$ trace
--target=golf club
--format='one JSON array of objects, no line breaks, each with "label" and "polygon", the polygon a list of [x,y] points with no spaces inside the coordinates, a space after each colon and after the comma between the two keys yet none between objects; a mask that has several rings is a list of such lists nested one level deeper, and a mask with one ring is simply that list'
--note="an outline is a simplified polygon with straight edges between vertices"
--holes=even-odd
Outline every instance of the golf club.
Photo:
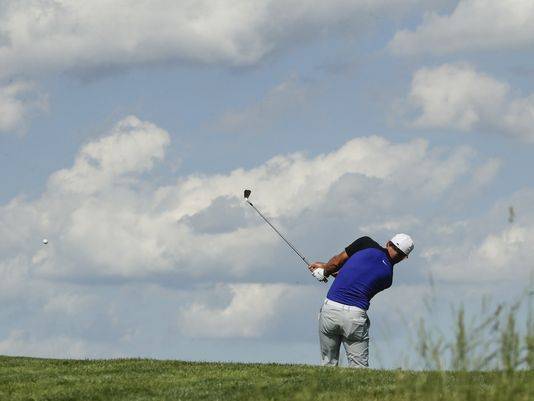
[{"label": "golf club", "polygon": [[[286,243],[302,260],[308,267],[310,264],[304,256],[291,244],[265,216],[250,202],[249,198],[251,194],[251,189],[244,189],[244,196],[245,200],[263,219]],[[326,283],[328,281],[325,277],[322,281]]]}]

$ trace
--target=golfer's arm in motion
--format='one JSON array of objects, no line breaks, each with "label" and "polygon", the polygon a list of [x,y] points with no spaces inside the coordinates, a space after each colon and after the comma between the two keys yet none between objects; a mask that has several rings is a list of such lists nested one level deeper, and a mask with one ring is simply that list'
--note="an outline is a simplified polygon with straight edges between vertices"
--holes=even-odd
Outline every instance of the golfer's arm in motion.
[{"label": "golfer's arm in motion", "polygon": [[325,277],[331,276],[336,277],[338,272],[349,257],[345,250],[337,255],[333,256],[328,262],[324,264],[323,268]]}]

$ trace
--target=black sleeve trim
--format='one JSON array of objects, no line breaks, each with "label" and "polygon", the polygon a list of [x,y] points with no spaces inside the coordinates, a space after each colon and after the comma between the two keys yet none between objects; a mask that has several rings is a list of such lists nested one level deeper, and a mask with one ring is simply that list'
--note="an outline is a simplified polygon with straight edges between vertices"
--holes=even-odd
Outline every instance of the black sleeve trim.
[{"label": "black sleeve trim", "polygon": [[349,257],[350,257],[357,252],[364,249],[372,248],[383,249],[378,243],[371,238],[367,236],[363,236],[365,237],[361,237],[356,240],[351,244],[345,248],[345,250]]}]

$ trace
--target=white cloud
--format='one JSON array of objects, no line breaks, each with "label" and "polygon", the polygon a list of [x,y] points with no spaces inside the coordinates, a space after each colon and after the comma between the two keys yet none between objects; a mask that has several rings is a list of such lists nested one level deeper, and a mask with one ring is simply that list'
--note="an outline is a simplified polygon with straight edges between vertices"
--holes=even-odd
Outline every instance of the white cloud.
[{"label": "white cloud", "polygon": [[534,233],[534,227],[526,227],[516,226],[504,230],[497,235],[493,234],[488,236],[476,251],[476,255],[484,264],[488,264],[493,266],[497,269],[505,268],[510,266],[510,261],[516,257],[520,260],[526,259],[527,254],[522,255],[518,252],[522,249],[526,251],[526,245]]},{"label": "white cloud", "polygon": [[33,83],[24,81],[16,81],[11,83],[0,86],[0,132],[7,132],[11,133],[23,130],[32,116],[34,112],[46,110],[47,106],[47,101],[46,97],[38,92]]},{"label": "white cloud", "polygon": [[[194,280],[253,280],[258,266],[274,263],[275,250],[281,249],[279,241],[242,202],[242,188],[252,187],[254,199],[261,200],[261,209],[284,230],[290,227],[295,231],[294,221],[305,212],[312,219],[344,217],[338,202],[344,202],[344,208],[358,214],[358,226],[379,228],[383,230],[417,225],[413,210],[427,202],[445,198],[457,181],[480,171],[471,148],[461,147],[447,151],[428,148],[428,142],[418,139],[405,143],[392,143],[380,137],[356,138],[330,153],[309,157],[303,154],[280,155],[251,170],[237,169],[226,174],[209,176],[195,175],[181,177],[175,184],[159,187],[150,184],[150,170],[155,162],[163,160],[165,149],[169,143],[169,134],[154,125],[131,116],[117,124],[107,135],[84,146],[78,154],[72,167],[52,173],[45,193],[36,200],[15,199],[0,209],[0,228],[4,239],[0,245],[6,255],[24,255],[32,264],[33,274],[43,278],[86,280],[95,279],[149,280],[166,281],[170,277]],[[39,242],[46,236],[51,242],[45,247]],[[401,192],[403,202],[396,201]],[[371,191],[377,198],[368,197]],[[308,224],[305,219],[300,226]]]},{"label": "white cloud", "polygon": [[[0,298],[18,319],[5,325],[11,329],[0,341],[0,349],[24,355],[57,356],[137,355],[155,350],[162,340],[181,343],[197,336],[219,341],[230,338],[285,340],[293,335],[292,341],[315,341],[315,317],[326,288],[314,282],[304,267],[241,199],[243,187],[252,187],[254,203],[284,231],[318,258],[325,260],[357,236],[368,233],[378,240],[407,228],[416,240],[416,250],[407,267],[399,269],[396,278],[404,280],[403,289],[416,288],[407,301],[413,306],[421,289],[422,256],[432,253],[436,237],[445,238],[445,247],[434,253],[446,259],[435,259],[431,270],[448,262],[459,267],[458,258],[474,253],[472,246],[455,247],[461,237],[463,242],[482,243],[482,235],[461,235],[471,224],[454,224],[443,206],[464,182],[479,183],[480,188],[492,180],[500,164],[493,159],[478,161],[476,152],[468,147],[434,148],[419,139],[397,144],[376,136],[354,139],[328,153],[311,156],[300,153],[280,155],[249,170],[237,169],[226,174],[182,176],[162,187],[152,183],[151,169],[163,160],[170,135],[153,124],[129,116],[100,138],[82,147],[71,167],[52,174],[44,193],[35,199],[17,198],[0,207],[0,250],[4,258],[0,264]],[[504,258],[511,258],[518,235],[504,237]],[[509,274],[508,269],[488,264],[491,278]],[[162,314],[180,317],[170,328],[157,318]],[[402,291],[397,291],[377,303],[396,303]],[[500,241],[501,226],[486,231]],[[152,283],[170,287],[172,291],[152,287]],[[40,243],[45,235],[50,241],[46,247]],[[292,325],[291,335],[282,329]],[[45,331],[41,337],[27,334]],[[439,276],[444,283],[452,278]],[[301,280],[310,285],[294,285]],[[464,280],[477,280],[469,274]],[[376,312],[385,315],[383,306]]]},{"label": "white cloud", "polygon": [[406,100],[407,107],[416,113],[412,123],[415,127],[422,128],[455,129],[463,131],[489,131],[510,135],[529,142],[534,142],[534,94],[522,97],[514,92],[507,83],[499,81],[491,76],[477,71],[471,66],[464,64],[445,64],[435,68],[421,68],[414,74],[409,95]]},{"label": "white cloud", "polygon": [[[442,282],[463,283],[471,283],[478,282],[482,284],[503,282],[507,283],[511,282],[526,286],[530,277],[534,274],[534,264],[530,259],[529,239],[534,235],[534,223],[530,222],[528,225],[507,227],[498,232],[491,232],[481,239],[471,237],[467,245],[455,245],[435,247],[426,251],[424,256],[432,263],[431,270],[436,278]],[[517,290],[518,296],[524,288],[520,286]]]},{"label": "white cloud", "polygon": [[[534,214],[530,211],[530,206],[534,200],[534,192],[530,189],[525,189],[497,203],[489,213],[470,221],[459,222],[450,226],[446,231],[441,230],[440,242],[427,248],[422,255],[429,264],[429,268],[436,278],[444,282],[463,283],[516,283],[520,285],[518,293],[528,284],[529,277],[534,273],[534,263],[530,257],[530,239],[534,234]],[[507,211],[511,204],[518,215],[515,223],[509,223],[507,219]]]},{"label": "white cloud", "polygon": [[427,14],[422,23],[415,31],[404,30],[398,31],[389,46],[396,54],[410,54],[425,53],[442,54],[463,51],[472,51],[506,49],[532,49],[534,45],[534,3],[529,0],[460,0],[450,15]]},{"label": "white cloud", "polygon": [[366,21],[381,16],[397,15],[399,11],[420,2],[415,0],[337,0],[322,4],[306,0],[235,1],[223,0],[188,0],[184,1],[158,0],[149,3],[126,0],[94,0],[89,3],[80,0],[60,1],[17,0],[8,2],[0,11],[0,25],[3,29],[0,44],[0,76],[10,76],[14,74],[73,71],[79,74],[92,73],[158,62],[189,62],[230,65],[253,65],[274,52],[318,36],[324,36],[336,31],[359,32]]},{"label": "white cloud", "polygon": [[292,286],[285,284],[241,284],[228,286],[232,297],[229,304],[224,307],[216,306],[211,308],[203,303],[194,303],[183,309],[179,317],[179,326],[183,333],[191,337],[210,338],[253,338],[261,336],[268,327],[272,325],[278,314],[281,307],[290,301],[295,290]]},{"label": "white cloud", "polygon": [[70,192],[88,195],[119,184],[116,180],[121,179],[128,179],[128,175],[132,173],[140,173],[151,169],[155,161],[162,160],[164,156],[164,150],[170,141],[169,134],[153,124],[141,121],[134,116],[129,116],[118,123],[112,130],[110,135],[84,146],[80,151],[72,168],[58,171],[51,176],[49,182],[50,191]]}]

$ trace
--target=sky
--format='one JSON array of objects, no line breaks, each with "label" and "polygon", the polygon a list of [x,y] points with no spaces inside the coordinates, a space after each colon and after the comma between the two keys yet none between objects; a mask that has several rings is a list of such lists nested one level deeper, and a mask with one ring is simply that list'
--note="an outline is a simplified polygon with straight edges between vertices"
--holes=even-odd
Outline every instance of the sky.
[{"label": "sky", "polygon": [[253,189],[252,200],[310,260],[325,261],[359,237],[367,234],[383,244],[397,231],[412,235],[416,247],[408,260],[396,266],[393,286],[371,300],[371,367],[414,367],[413,338],[419,319],[428,319],[429,299],[435,304],[430,324],[452,328],[450,309],[463,304],[468,309],[485,297],[496,303],[516,301],[529,285],[534,269],[528,246],[534,234],[534,159],[534,3],[529,0],[333,0],[321,3],[304,0],[154,0],[149,2],[126,0],[0,0],[0,267],[0,354],[63,358],[147,357],[165,359],[319,364],[317,315],[329,286],[316,282],[299,260],[241,198],[245,188]]}]

